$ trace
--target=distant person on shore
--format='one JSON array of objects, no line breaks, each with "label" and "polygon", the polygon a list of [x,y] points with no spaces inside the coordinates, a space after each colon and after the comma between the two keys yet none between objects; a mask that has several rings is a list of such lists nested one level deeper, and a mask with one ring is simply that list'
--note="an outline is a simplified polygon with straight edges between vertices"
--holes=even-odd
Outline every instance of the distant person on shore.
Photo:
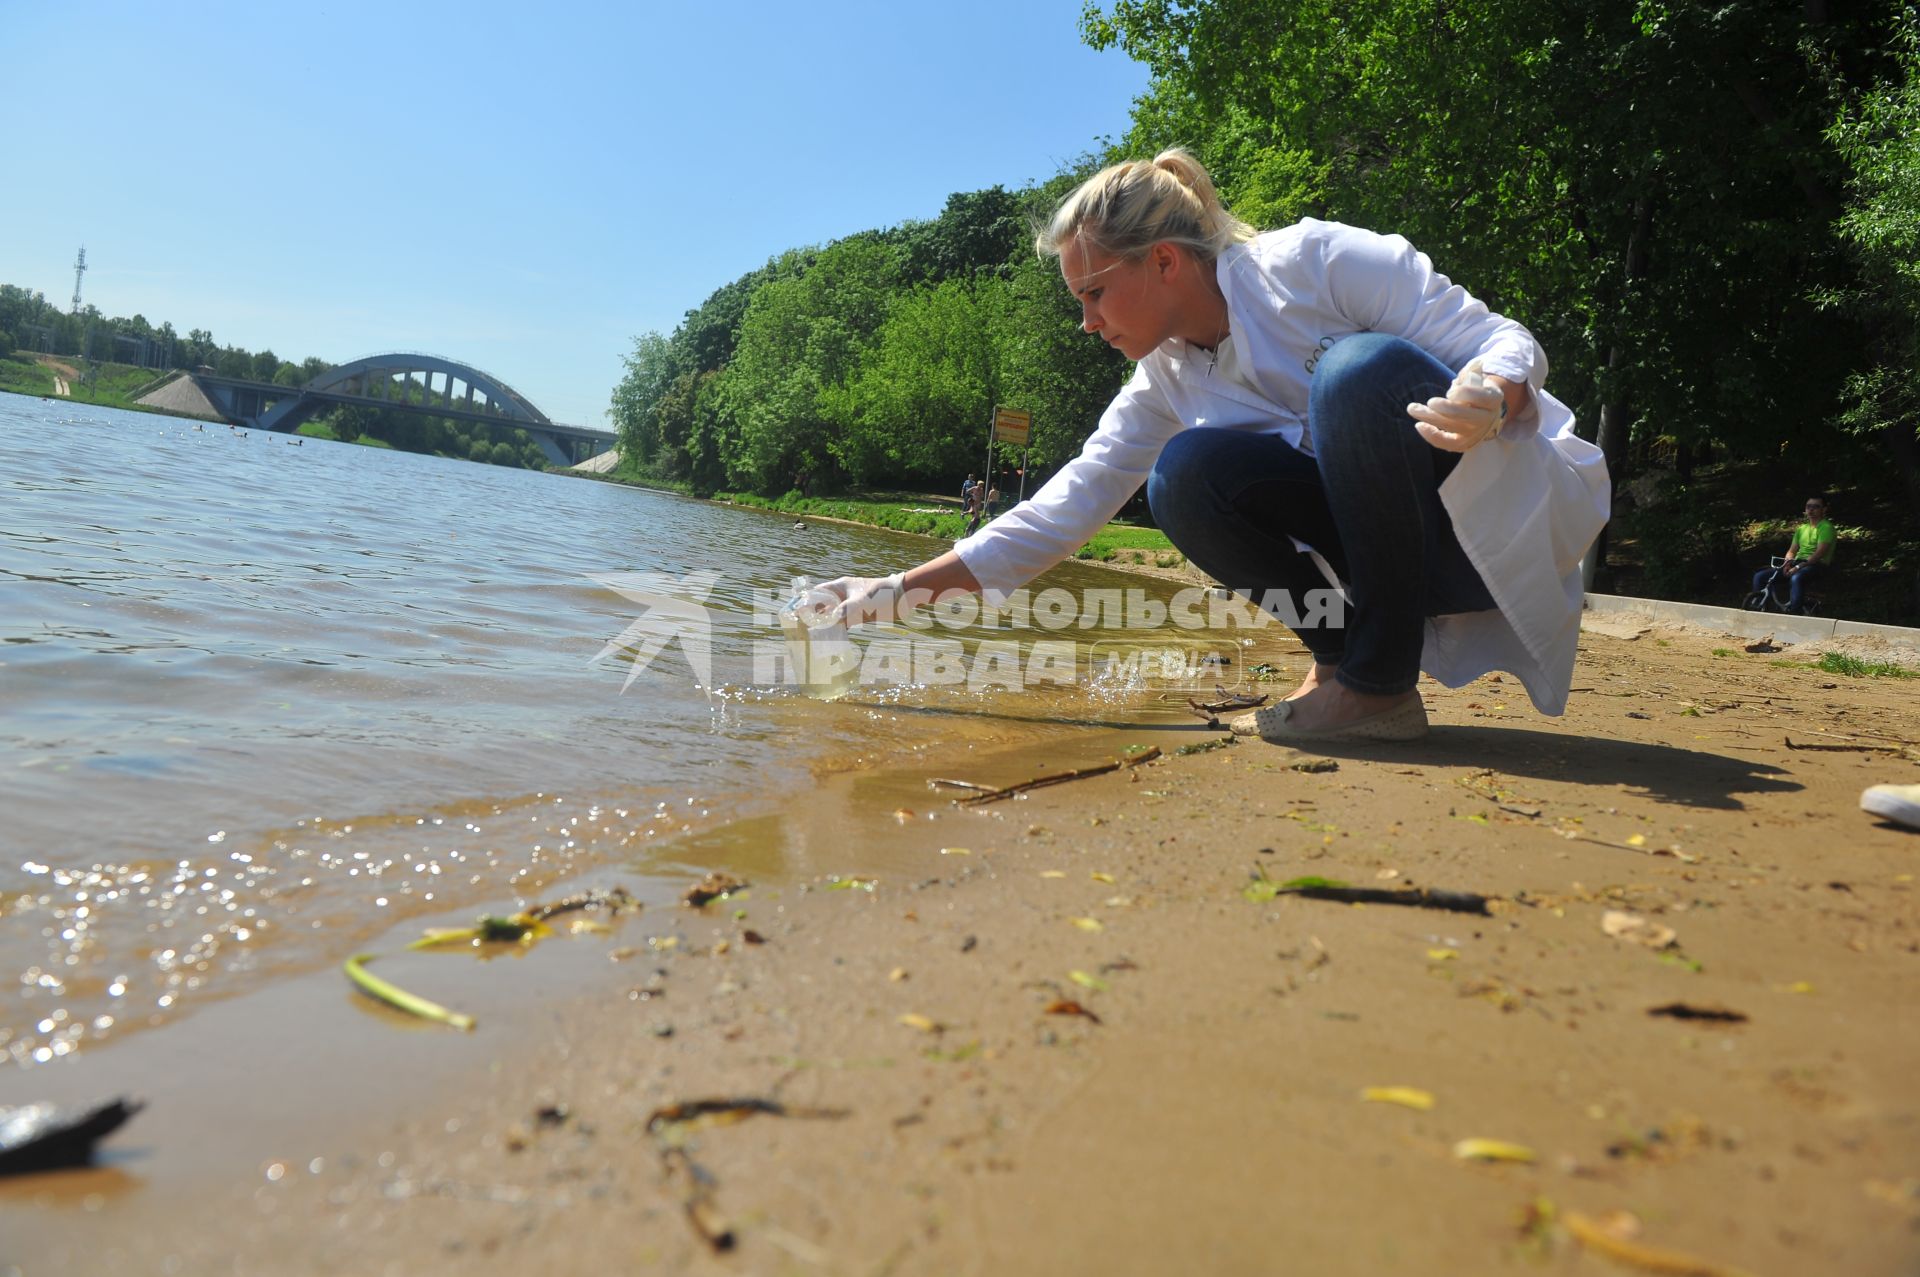
[{"label": "distant person on shore", "polygon": [[1000,490],[996,487],[992,487],[987,490],[984,506],[984,517],[990,521],[997,515],[1000,503]]},{"label": "distant person on shore", "polygon": [[970,536],[975,533],[981,524],[986,500],[986,488],[984,482],[976,482],[968,490],[963,502],[963,511],[968,517],[965,535]]},{"label": "distant person on shore", "polygon": [[1531,334],[1452,283],[1404,239],[1313,219],[1260,235],[1223,207],[1208,173],[1186,150],[1104,169],[1068,196],[1037,241],[1082,307],[1082,326],[1138,363],[1081,452],[1032,497],[936,559],[882,579],[843,577],[823,585],[850,624],[902,611],[949,590],[984,591],[998,600],[1077,551],[1144,485],[1157,524],[1189,560],[1239,593],[1266,600],[1283,591],[1304,617],[1303,595],[1328,587],[1322,564],[1345,583],[1349,604],[1324,623],[1294,626],[1315,659],[1311,672],[1288,699],[1233,720],[1232,730],[1277,741],[1419,738],[1429,727],[1416,682],[1422,669],[1454,687],[1497,669],[1514,672],[1542,713],[1564,711],[1574,664],[1583,596],[1579,563],[1609,515],[1610,484],[1601,452],[1575,435],[1572,412],[1543,389],[1548,362]]},{"label": "distant person on shore", "polygon": [[976,480],[974,474],[969,474],[963,484],[961,491],[961,498],[964,510],[970,506],[972,493],[976,485]]},{"label": "distant person on shore", "polygon": [[[1805,592],[1831,568],[1836,539],[1833,527],[1828,518],[1828,505],[1824,496],[1817,495],[1806,500],[1801,523],[1796,526],[1785,554],[1781,571],[1785,574],[1790,592],[1785,611],[1790,614],[1802,614]],[[1768,567],[1756,572],[1752,588],[1757,592],[1768,588],[1775,569]]]}]

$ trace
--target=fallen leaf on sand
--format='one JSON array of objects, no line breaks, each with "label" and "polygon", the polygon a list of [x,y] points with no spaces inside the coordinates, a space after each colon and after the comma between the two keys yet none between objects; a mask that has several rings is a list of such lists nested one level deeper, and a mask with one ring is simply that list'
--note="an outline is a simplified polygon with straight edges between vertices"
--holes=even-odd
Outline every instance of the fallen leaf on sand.
[{"label": "fallen leaf on sand", "polygon": [[905,1013],[898,1018],[898,1024],[926,1033],[940,1033],[944,1027],[939,1023],[924,1015],[916,1013]]},{"label": "fallen leaf on sand", "polygon": [[1809,981],[1797,981],[1792,983],[1778,986],[1780,991],[1798,994],[1811,994],[1815,992],[1815,986]]},{"label": "fallen leaf on sand", "polygon": [[1458,950],[1454,948],[1428,948],[1427,957],[1433,961],[1450,961],[1456,959],[1460,956]]},{"label": "fallen leaf on sand", "polygon": [[1430,1111],[1436,1102],[1432,1093],[1421,1089],[1404,1086],[1364,1087],[1359,1096],[1362,1101],[1394,1104],[1422,1111]]},{"label": "fallen leaf on sand", "polygon": [[1726,1007],[1680,1002],[1675,1002],[1648,1009],[1647,1015],[1710,1023],[1730,1024],[1745,1023],[1749,1018],[1746,1014]]},{"label": "fallen leaf on sand", "polygon": [[899,982],[908,979],[908,971],[902,967],[896,967],[889,971],[887,979],[891,982]]},{"label": "fallen leaf on sand", "polygon": [[1092,880],[1108,884],[1114,884],[1116,880],[1113,876],[1103,872],[1096,871],[1089,873]]},{"label": "fallen leaf on sand", "polygon": [[1603,932],[1613,938],[1637,943],[1656,950],[1672,947],[1677,942],[1677,933],[1671,928],[1651,921],[1639,915],[1619,910],[1606,910],[1601,923]]},{"label": "fallen leaf on sand", "polygon": [[1104,925],[1097,919],[1089,917],[1076,917],[1070,920],[1076,928],[1088,932],[1100,932],[1104,930]]},{"label": "fallen leaf on sand", "polygon": [[1106,991],[1109,987],[1107,982],[1080,970],[1071,970],[1068,978],[1082,987],[1096,991]]},{"label": "fallen leaf on sand", "polygon": [[1869,1179],[1863,1183],[1863,1191],[1869,1196],[1909,1213],[1920,1212],[1920,1179],[1907,1178],[1899,1181]]},{"label": "fallen leaf on sand", "polygon": [[723,898],[748,886],[746,882],[731,875],[715,871],[708,874],[698,883],[689,889],[682,897],[683,903],[692,907],[700,907],[713,900]]},{"label": "fallen leaf on sand", "polygon": [[1045,1008],[1045,1013],[1051,1015],[1068,1015],[1085,1017],[1097,1025],[1102,1023],[1100,1017],[1077,1001],[1069,999],[1061,999],[1055,1001]]},{"label": "fallen leaf on sand", "polygon": [[1053,870],[1041,871],[1040,876],[1045,879],[1063,879],[1067,876],[1063,871]]},{"label": "fallen leaf on sand", "polygon": [[472,1016],[454,1011],[420,996],[412,994],[365,970],[363,964],[372,960],[373,954],[360,954],[347,959],[343,968],[349,979],[370,996],[416,1016],[446,1024],[457,1029],[472,1031],[476,1023]]},{"label": "fallen leaf on sand", "polygon": [[1582,1246],[1623,1264],[1674,1277],[1745,1277],[1740,1270],[1679,1252],[1648,1246],[1617,1236],[1600,1222],[1570,1209],[1562,1216],[1566,1229]]},{"label": "fallen leaf on sand", "polygon": [[940,849],[940,855],[964,855],[969,856],[973,854],[971,849],[962,847],[944,847]]},{"label": "fallen leaf on sand", "polygon": [[1451,1153],[1458,1160],[1468,1160],[1531,1163],[1536,1161],[1536,1154],[1532,1149],[1522,1145],[1494,1139],[1480,1138],[1469,1138],[1456,1142]]}]

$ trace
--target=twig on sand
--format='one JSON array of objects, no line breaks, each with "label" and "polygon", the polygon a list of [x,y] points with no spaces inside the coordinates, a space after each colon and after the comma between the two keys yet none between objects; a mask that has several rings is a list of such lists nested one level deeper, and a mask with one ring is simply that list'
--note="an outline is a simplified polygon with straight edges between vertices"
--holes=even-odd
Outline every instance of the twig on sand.
[{"label": "twig on sand", "polygon": [[[959,805],[982,805],[1008,798],[1036,789],[1113,772],[1123,768],[1131,769],[1161,756],[1160,747],[1153,746],[1127,759],[1042,777],[997,789],[990,789],[954,801]],[[969,784],[967,788],[981,788]]]},{"label": "twig on sand", "polygon": [[735,1123],[759,1114],[781,1117],[838,1118],[847,1116],[847,1110],[790,1107],[773,1100],[753,1097],[694,1100],[669,1104],[653,1111],[645,1127],[659,1147],[662,1168],[669,1179],[677,1176],[684,1181],[683,1206],[693,1230],[716,1251],[730,1250],[736,1241],[731,1223],[713,1201],[718,1180],[687,1153],[686,1142],[691,1133],[702,1128]]},{"label": "twig on sand", "polygon": [[1489,914],[1489,897],[1473,893],[1432,889],[1410,888],[1396,890],[1328,885],[1308,885],[1296,887],[1284,887],[1276,894],[1289,894],[1311,899],[1348,903],[1388,904],[1483,915]]},{"label": "twig on sand", "polygon": [[1197,715],[1207,720],[1210,726],[1218,725],[1218,714],[1259,707],[1269,700],[1268,694],[1227,694],[1224,689],[1217,686],[1216,690],[1222,699],[1210,702],[1203,702],[1188,698],[1187,703]]},{"label": "twig on sand", "polygon": [[950,787],[976,791],[984,793],[993,792],[996,787],[958,779],[942,778],[930,778],[927,782],[929,788]]},{"label": "twig on sand", "polygon": [[1805,742],[1796,743],[1789,737],[1785,737],[1786,748],[1798,751],[1853,752],[1900,754],[1913,745],[1908,742],[1892,745],[1881,745],[1860,743],[1828,744]]}]

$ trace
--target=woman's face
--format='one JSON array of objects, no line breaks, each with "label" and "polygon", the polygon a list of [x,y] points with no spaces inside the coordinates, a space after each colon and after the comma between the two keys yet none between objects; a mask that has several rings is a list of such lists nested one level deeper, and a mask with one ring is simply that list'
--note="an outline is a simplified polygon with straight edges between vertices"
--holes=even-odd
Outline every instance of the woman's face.
[{"label": "woman's face", "polygon": [[1133,360],[1140,360],[1171,336],[1171,314],[1153,252],[1131,262],[1088,248],[1078,236],[1062,247],[1061,270],[1067,286],[1083,306],[1082,330],[1099,336]]}]

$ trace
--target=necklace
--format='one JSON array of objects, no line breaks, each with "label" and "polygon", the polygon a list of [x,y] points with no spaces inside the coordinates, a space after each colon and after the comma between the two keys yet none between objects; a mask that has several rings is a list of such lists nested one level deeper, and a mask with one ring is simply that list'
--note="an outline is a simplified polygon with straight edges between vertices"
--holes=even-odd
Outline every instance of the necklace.
[{"label": "necklace", "polygon": [[1230,326],[1230,312],[1226,310],[1224,298],[1222,298],[1223,319],[1214,344],[1207,351],[1208,360],[1207,365],[1207,376],[1212,375],[1217,364],[1220,346],[1229,334]]}]

